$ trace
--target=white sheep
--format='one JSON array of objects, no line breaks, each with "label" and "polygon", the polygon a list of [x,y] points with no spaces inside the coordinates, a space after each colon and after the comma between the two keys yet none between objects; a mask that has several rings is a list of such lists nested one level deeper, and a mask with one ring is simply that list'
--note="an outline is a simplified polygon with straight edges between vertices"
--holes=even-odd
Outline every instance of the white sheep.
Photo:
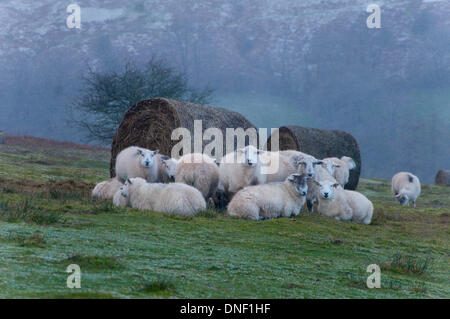
[{"label": "white sheep", "polygon": [[130,206],[129,202],[127,197],[123,196],[123,192],[124,186],[122,185],[117,191],[114,195],[113,200],[113,205],[116,206],[121,207],[125,207]]},{"label": "white sheep", "polygon": [[205,199],[211,198],[214,194],[217,188],[219,181],[219,169],[216,164],[214,159],[205,154],[195,153],[182,156],[178,161],[175,172],[175,183],[183,183],[194,187],[201,192]]},{"label": "white sheep", "polygon": [[[280,152],[261,152],[260,156],[262,168],[266,167],[266,170],[262,169],[262,174],[265,174],[265,182],[268,183],[277,182],[281,182],[285,181],[288,176],[292,174],[296,173],[297,169],[294,161],[291,156],[282,155]],[[277,170],[276,171],[272,173],[273,170]]]},{"label": "white sheep", "polygon": [[149,210],[180,215],[194,215],[201,211],[206,209],[206,203],[200,191],[188,185],[179,183],[171,183],[167,184],[159,183],[147,183],[143,178],[131,178],[126,181],[122,190],[122,194],[128,201],[129,205],[133,208],[144,210]]},{"label": "white sheep", "polygon": [[93,190],[92,193],[92,197],[98,199],[112,199],[117,191],[123,184],[116,178],[112,178],[110,179],[97,184]]},{"label": "white sheep", "polygon": [[339,183],[335,181],[326,180],[321,182],[315,181],[314,183],[319,187],[318,210],[323,215],[334,218],[341,221],[352,221],[370,225],[373,214],[373,205],[371,201],[361,193],[355,191],[345,190],[340,185]]},{"label": "white sheep", "polygon": [[356,164],[352,158],[346,156],[342,156],[340,159],[336,157],[332,157],[323,159],[323,160],[332,161],[335,165],[335,169],[333,174],[332,174],[341,186],[343,187],[347,184],[349,179],[350,171],[351,170],[356,168]]},{"label": "white sheep", "polygon": [[158,162],[154,156],[160,152],[157,150],[153,151],[140,147],[132,146],[123,150],[117,155],[115,169],[117,178],[123,182],[129,178],[140,177],[145,179],[149,182],[156,182],[158,179]]},{"label": "white sheep", "polygon": [[394,196],[399,201],[401,205],[406,206],[410,200],[415,208],[416,206],[416,201],[420,194],[421,190],[421,185],[418,177],[408,172],[399,172],[393,176],[392,180],[391,189]]},{"label": "white sheep", "polygon": [[[307,208],[309,212],[313,212],[314,204],[317,200],[319,196],[319,190],[317,186],[313,181],[329,181],[336,182],[335,178],[330,174],[330,169],[332,172],[332,168],[329,168],[326,162],[322,162],[321,165],[315,166],[314,170],[314,174],[312,179],[308,180],[308,193],[306,198]],[[303,169],[299,168],[299,173],[301,173]]]},{"label": "white sheep", "polygon": [[222,158],[219,168],[219,190],[225,193],[228,198],[230,198],[241,189],[247,186],[262,184],[266,182],[266,176],[261,171],[261,163],[259,156],[263,152],[257,149],[253,146],[249,145],[234,152],[229,153]]},{"label": "white sheep", "polygon": [[297,216],[301,211],[302,207],[305,202],[308,187],[306,182],[308,178],[304,175],[292,174],[283,182],[279,182],[246,187],[235,194],[228,207],[227,211],[230,216],[244,217],[255,220],[269,218]]},{"label": "white sheep", "polygon": [[165,155],[163,155],[159,154],[155,156],[155,159],[158,164],[158,177],[157,182],[162,183],[170,183],[175,181],[175,172],[177,164],[178,161],[175,159]]}]

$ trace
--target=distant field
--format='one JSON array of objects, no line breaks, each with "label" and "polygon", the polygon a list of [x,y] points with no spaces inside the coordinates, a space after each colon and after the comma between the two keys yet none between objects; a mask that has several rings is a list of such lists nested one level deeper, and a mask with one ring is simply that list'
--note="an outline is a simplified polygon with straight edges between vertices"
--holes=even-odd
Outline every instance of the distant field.
[{"label": "distant field", "polygon": [[[390,194],[388,180],[362,179],[359,189],[375,203],[374,223],[368,226],[352,223],[339,222],[319,215],[306,213],[294,219],[283,218],[259,222],[229,218],[221,212],[211,210],[193,218],[169,216],[158,213],[115,208],[110,203],[91,200],[89,194],[95,183],[108,178],[109,152],[105,150],[76,148],[70,145],[50,146],[22,145],[0,145],[0,298],[11,298],[246,298],[450,298],[450,188],[425,185],[416,209],[399,207]],[[66,288],[66,267],[70,264],[79,264],[82,272],[82,288],[73,290]],[[366,267],[374,262],[382,267],[381,289],[367,289],[366,284]]]}]

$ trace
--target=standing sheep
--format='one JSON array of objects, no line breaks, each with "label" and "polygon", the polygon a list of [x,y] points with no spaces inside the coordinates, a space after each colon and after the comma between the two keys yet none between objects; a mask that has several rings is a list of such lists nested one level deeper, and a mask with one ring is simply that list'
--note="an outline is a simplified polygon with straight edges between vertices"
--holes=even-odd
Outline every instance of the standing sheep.
[{"label": "standing sheep", "polygon": [[283,182],[273,183],[246,187],[238,192],[233,198],[228,207],[228,214],[231,216],[243,217],[255,220],[269,218],[297,216],[301,211],[302,207],[305,203],[308,187],[306,182],[308,178],[304,175],[292,174]]},{"label": "standing sheep", "polygon": [[147,149],[134,146],[131,146],[121,151],[116,158],[115,172],[118,179],[123,182],[129,178],[140,177],[145,179],[149,182],[156,182],[158,179],[158,164],[155,155],[159,153],[159,150],[152,151]]},{"label": "standing sheep", "polygon": [[137,209],[145,210],[149,210],[180,215],[195,215],[200,211],[206,209],[206,203],[201,193],[195,188],[185,184],[177,183],[161,184],[163,183],[147,183],[143,178],[134,178],[126,180],[122,190],[122,196],[127,198],[130,206]]},{"label": "standing sheep", "polygon": [[352,158],[345,156],[344,156],[340,158],[340,159],[336,157],[325,158],[324,160],[329,160],[335,163],[335,165],[336,169],[335,169],[333,174],[332,174],[341,186],[344,187],[348,182],[350,174],[350,170],[354,169],[356,168],[356,164]]},{"label": "standing sheep", "polygon": [[263,152],[257,149],[253,146],[249,145],[232,153],[229,153],[223,157],[219,167],[219,190],[225,193],[228,198],[230,198],[241,189],[247,186],[262,184],[266,182],[266,176],[261,171],[261,162],[258,156]]},{"label": "standing sheep", "polygon": [[175,176],[175,183],[183,183],[194,187],[201,192],[205,199],[209,199],[216,191],[219,181],[219,169],[216,164],[215,160],[205,154],[195,153],[191,154],[188,154],[181,157],[176,165]]},{"label": "standing sheep", "polygon": [[392,180],[391,189],[392,193],[395,197],[400,203],[400,204],[404,206],[408,205],[409,201],[411,200],[415,209],[416,205],[416,200],[419,196],[421,191],[421,186],[418,177],[408,172],[399,172],[393,176]]},{"label": "standing sheep", "polygon": [[157,182],[164,183],[170,183],[175,181],[175,172],[178,160],[168,157],[170,156],[162,155],[159,154],[155,156],[158,164],[158,178]]},{"label": "standing sheep", "polygon": [[92,193],[92,197],[98,199],[111,199],[113,198],[115,194],[123,184],[116,178],[112,178],[110,179],[97,184],[93,190]]},{"label": "standing sheep", "polygon": [[346,221],[352,221],[370,225],[373,214],[373,203],[360,193],[353,191],[345,190],[335,181],[327,181],[319,182],[315,180],[315,184],[319,187],[318,209],[319,213],[329,217],[333,217],[337,220]]}]

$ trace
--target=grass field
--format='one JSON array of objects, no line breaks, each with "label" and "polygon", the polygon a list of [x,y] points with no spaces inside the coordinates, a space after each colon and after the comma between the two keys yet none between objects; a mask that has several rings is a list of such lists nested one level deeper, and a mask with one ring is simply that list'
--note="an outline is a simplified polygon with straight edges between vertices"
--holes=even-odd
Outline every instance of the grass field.
[{"label": "grass field", "polygon": [[[105,151],[59,147],[0,145],[0,298],[274,298],[450,298],[450,226],[450,188],[425,185],[416,209],[400,207],[390,195],[388,180],[362,179],[359,189],[374,202],[375,214],[372,226],[341,222],[318,215],[306,213],[294,219],[284,218],[259,222],[232,219],[219,212],[210,210],[192,218],[163,215],[159,213],[114,208],[110,203],[91,200],[88,195],[94,184],[108,177],[109,153]],[[66,266],[78,263],[82,272],[82,288],[71,290],[66,287]],[[381,266],[381,289],[366,288],[367,266],[374,263]]]}]

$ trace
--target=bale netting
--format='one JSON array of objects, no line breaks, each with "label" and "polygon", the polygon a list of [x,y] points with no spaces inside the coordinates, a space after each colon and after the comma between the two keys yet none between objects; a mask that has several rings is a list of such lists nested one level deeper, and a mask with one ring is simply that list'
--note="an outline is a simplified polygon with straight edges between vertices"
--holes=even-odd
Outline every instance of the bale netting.
[{"label": "bale netting", "polygon": [[[218,128],[223,134],[223,150],[225,155],[226,143],[226,128],[241,128],[245,130],[249,128],[256,128],[244,116],[236,112],[217,107],[206,106],[198,104],[162,98],[155,98],[140,101],[127,110],[113,140],[111,150],[110,173],[111,177],[115,176],[115,161],[116,157],[120,151],[130,146],[137,146],[154,150],[158,149],[161,153],[171,156],[172,147],[180,141],[171,139],[173,130],[179,128],[185,128],[190,131],[191,137],[191,147],[194,151],[194,120],[202,120],[202,133],[209,128]],[[203,140],[202,150],[206,144],[211,143],[211,140]]]},{"label": "bale netting", "polygon": [[330,157],[337,157],[348,156],[354,159],[356,164],[356,168],[350,171],[349,181],[345,186],[346,189],[355,190],[358,184],[361,168],[361,159],[359,147],[357,142],[353,136],[343,131],[333,130],[326,130],[296,126],[284,126],[275,131],[268,139],[267,144],[267,149],[271,151],[271,140],[278,135],[279,139],[279,150],[297,150],[311,155],[319,159]]},{"label": "bale netting", "polygon": [[435,185],[448,186],[450,186],[450,170],[439,170],[435,178]]}]

